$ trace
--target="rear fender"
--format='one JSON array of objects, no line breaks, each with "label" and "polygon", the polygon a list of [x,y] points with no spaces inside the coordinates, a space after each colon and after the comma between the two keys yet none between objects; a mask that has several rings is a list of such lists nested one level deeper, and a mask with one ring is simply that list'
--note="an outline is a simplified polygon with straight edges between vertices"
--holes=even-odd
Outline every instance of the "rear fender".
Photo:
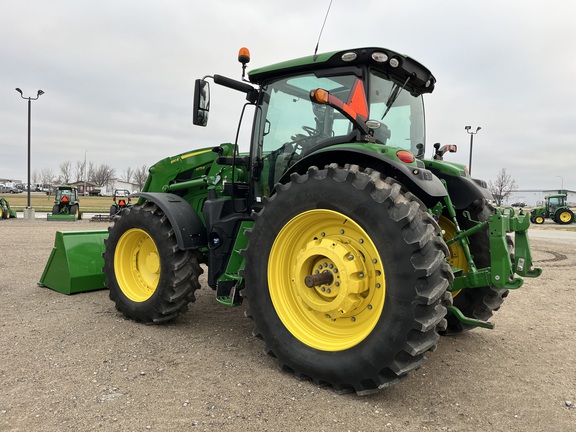
[{"label": "rear fender", "polygon": [[309,166],[317,166],[321,168],[330,163],[337,163],[342,166],[346,164],[357,164],[362,167],[369,167],[379,171],[383,176],[395,179],[430,207],[447,195],[446,188],[442,183],[431,171],[426,169],[421,161],[416,160],[414,164],[409,165],[392,159],[380,153],[355,147],[341,148],[324,149],[308,156],[299,161],[288,170],[280,180],[281,184],[287,182],[291,173],[296,172],[302,173],[306,172]]},{"label": "rear fender", "polygon": [[179,248],[183,250],[190,249],[195,249],[207,246],[207,238],[206,229],[200,217],[190,204],[179,196],[174,194],[165,193],[139,192],[130,195],[133,197],[139,197],[155,203],[164,213],[167,216],[174,231]]}]

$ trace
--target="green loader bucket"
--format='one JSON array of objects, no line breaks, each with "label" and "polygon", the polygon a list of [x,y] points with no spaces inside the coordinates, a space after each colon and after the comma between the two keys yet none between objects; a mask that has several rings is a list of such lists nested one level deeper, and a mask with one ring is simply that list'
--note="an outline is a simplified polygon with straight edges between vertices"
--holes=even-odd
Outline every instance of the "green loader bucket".
[{"label": "green loader bucket", "polygon": [[54,214],[50,213],[48,214],[47,215],[47,220],[50,221],[55,221],[53,220],[62,221],[75,221],[77,217],[73,214],[63,214],[65,213],[58,214]]},{"label": "green loader bucket", "polygon": [[92,231],[57,231],[54,246],[38,285],[47,287],[64,294],[71,294],[101,289],[105,288],[102,268],[104,264],[102,256],[104,249],[104,240],[109,235],[107,230]]}]

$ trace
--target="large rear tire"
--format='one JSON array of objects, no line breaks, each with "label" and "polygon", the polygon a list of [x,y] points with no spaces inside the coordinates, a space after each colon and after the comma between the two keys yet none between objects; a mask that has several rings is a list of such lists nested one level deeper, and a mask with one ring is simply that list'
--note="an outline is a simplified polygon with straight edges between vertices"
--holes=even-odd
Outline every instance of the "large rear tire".
[{"label": "large rear tire", "polygon": [[574,214],[570,209],[566,208],[556,211],[556,212],[554,216],[554,221],[558,224],[570,224],[574,222]]},{"label": "large rear tire", "polygon": [[277,186],[277,191],[264,205],[249,236],[249,244],[245,254],[245,295],[250,303],[247,314],[255,320],[254,334],[264,339],[268,353],[277,357],[281,368],[321,385],[330,384],[336,391],[368,394],[399,381],[424,362],[424,353],[435,348],[438,339],[437,326],[441,325],[450,299],[446,291],[453,275],[446,261],[447,247],[439,235],[439,227],[412,194],[402,192],[398,184],[382,180],[378,171],[361,171],[356,165],[341,167],[334,164],[322,170],[313,167],[304,175],[293,174],[289,183]]},{"label": "large rear tire", "polygon": [[195,301],[194,292],[201,287],[198,278],[203,272],[198,261],[199,252],[179,249],[173,230],[168,219],[155,203],[145,203],[133,207],[109,229],[109,235],[105,242],[104,264],[105,282],[110,291],[110,299],[115,302],[116,307],[125,317],[148,324],[166,322],[186,311],[189,302]]},{"label": "large rear tire", "polygon": [[79,219],[79,206],[76,204],[74,204],[70,206],[69,210],[69,214],[74,216],[76,218],[74,219]]},{"label": "large rear tire", "polygon": [[[489,285],[478,288],[464,289],[453,294],[453,305],[459,309],[466,316],[485,321],[489,320],[500,307],[508,294],[508,290]],[[477,268],[480,269],[491,266],[489,233],[488,227],[470,236],[470,250]],[[478,199],[468,209],[471,219],[477,221],[486,221],[494,212],[494,208],[483,199]],[[468,270],[468,266],[463,256],[463,252],[457,244],[453,243],[450,247],[449,261],[463,270],[465,274]],[[448,326],[445,333],[450,334],[458,333],[475,328],[459,321],[453,314],[449,313],[447,317]],[[459,211],[458,213],[458,222],[461,228],[465,230],[475,225]],[[447,231],[452,223],[442,218],[440,222],[442,230]],[[513,243],[511,238],[507,236],[507,242],[510,253],[513,253]],[[453,262],[456,258],[457,263]]]}]

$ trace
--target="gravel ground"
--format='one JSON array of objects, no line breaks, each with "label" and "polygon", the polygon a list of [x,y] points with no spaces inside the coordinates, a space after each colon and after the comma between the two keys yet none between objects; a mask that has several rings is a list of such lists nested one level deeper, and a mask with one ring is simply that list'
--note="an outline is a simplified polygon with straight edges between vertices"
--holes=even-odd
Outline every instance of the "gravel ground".
[{"label": "gravel ground", "polygon": [[2,312],[0,316],[0,431],[166,431],[182,430],[217,431],[548,431],[576,431],[576,329],[573,269],[575,233],[565,233],[572,241],[540,238],[536,230],[532,239],[535,260],[545,271],[541,278],[527,281],[524,287],[510,294],[501,310],[494,316],[495,330],[475,330],[458,336],[442,338],[436,351],[430,354],[424,366],[398,385],[370,396],[340,395],[277,370],[275,359],[263,354],[264,343],[251,336],[252,324],[243,314],[246,305],[230,309],[217,304],[209,287],[199,291],[191,310],[170,325],[144,326],[123,319],[116,311],[105,290],[67,296],[37,285],[53,245],[55,231],[106,229],[107,223],[10,219],[0,221],[3,252],[0,257]]}]

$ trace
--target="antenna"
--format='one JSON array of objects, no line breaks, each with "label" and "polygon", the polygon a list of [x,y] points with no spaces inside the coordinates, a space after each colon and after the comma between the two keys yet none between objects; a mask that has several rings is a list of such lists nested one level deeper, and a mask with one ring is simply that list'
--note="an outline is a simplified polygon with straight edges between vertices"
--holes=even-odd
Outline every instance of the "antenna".
[{"label": "antenna", "polygon": [[327,20],[328,14],[329,14],[332,3],[332,0],[330,0],[330,1],[325,17],[323,24],[321,28],[317,43],[315,49],[313,57],[314,62],[317,58],[317,53],[319,46],[320,41],[325,24]]}]

